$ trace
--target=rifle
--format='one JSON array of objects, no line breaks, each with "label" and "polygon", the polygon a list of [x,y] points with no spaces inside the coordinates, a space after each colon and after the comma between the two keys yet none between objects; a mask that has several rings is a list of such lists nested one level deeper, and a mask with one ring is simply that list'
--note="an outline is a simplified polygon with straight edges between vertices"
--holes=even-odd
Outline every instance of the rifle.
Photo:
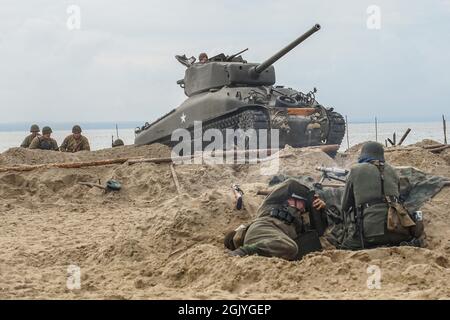
[{"label": "rifle", "polygon": [[243,195],[244,193],[240,188],[238,184],[233,184],[232,187],[233,192],[236,199],[236,208],[237,210],[241,210],[243,206]]}]

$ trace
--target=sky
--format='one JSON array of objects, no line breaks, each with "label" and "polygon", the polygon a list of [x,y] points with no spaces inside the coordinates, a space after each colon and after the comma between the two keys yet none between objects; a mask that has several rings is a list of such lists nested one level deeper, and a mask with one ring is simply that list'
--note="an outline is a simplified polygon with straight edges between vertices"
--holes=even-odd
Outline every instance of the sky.
[{"label": "sky", "polygon": [[[439,120],[442,114],[449,115],[450,99],[450,0],[370,0],[315,1],[291,0],[226,1],[212,0],[183,1],[179,0],[70,0],[0,0],[0,123],[27,122],[77,122],[152,121],[181,104],[186,97],[175,81],[183,78],[185,68],[174,59],[175,54],[197,55],[205,50],[210,56],[223,52],[231,54],[249,47],[243,58],[251,62],[261,62],[317,23],[321,23],[321,30],[275,64],[277,83],[308,93],[315,86],[318,90],[316,97],[320,103],[348,116],[350,121],[368,121],[376,117],[381,121],[406,121]],[[79,20],[74,12],[71,6],[79,8]],[[79,28],[74,28],[73,21],[79,21]],[[372,11],[371,5],[376,5],[379,11]]]}]

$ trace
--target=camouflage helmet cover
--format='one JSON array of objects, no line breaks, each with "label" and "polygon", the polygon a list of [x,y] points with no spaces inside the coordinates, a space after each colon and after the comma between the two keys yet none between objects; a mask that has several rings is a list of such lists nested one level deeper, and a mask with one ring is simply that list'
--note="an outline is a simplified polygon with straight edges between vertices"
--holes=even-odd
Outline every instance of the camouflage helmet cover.
[{"label": "camouflage helmet cover", "polygon": [[30,132],[39,132],[40,130],[39,126],[37,124],[33,124],[32,126],[31,124]]},{"label": "camouflage helmet cover", "polygon": [[81,133],[82,131],[81,127],[78,125],[74,125],[72,129],[72,133]]},{"label": "camouflage helmet cover", "polygon": [[43,127],[42,132],[42,134],[48,134],[52,133],[52,129],[48,126],[44,126],[46,127]]}]

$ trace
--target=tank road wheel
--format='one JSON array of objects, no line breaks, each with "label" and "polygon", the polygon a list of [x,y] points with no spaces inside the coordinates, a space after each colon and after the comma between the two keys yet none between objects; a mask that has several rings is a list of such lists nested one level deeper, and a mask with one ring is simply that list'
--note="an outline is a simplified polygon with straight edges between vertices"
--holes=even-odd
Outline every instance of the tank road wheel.
[{"label": "tank road wheel", "polygon": [[[204,125],[203,128],[205,130],[212,128],[221,130],[224,138],[224,142],[226,143],[226,129],[231,129],[236,130],[240,129],[244,131],[251,129],[255,129],[256,133],[259,138],[259,130],[263,129],[267,130],[267,135],[270,136],[270,132],[269,117],[265,110],[251,109],[246,109],[248,110],[241,111],[231,114],[229,114],[219,119],[216,119]],[[240,138],[245,139],[245,132],[241,132]],[[246,138],[245,147],[249,149],[249,142]],[[258,145],[259,148],[259,142]]]},{"label": "tank road wheel", "polygon": [[[343,116],[336,112],[332,111],[328,113],[329,121],[329,129],[327,139],[327,144],[334,144],[341,145],[343,139],[345,135],[346,125]],[[330,156],[334,158],[336,156],[337,152],[338,151],[331,153],[330,152]]]},{"label": "tank road wheel", "polygon": [[[262,111],[258,110],[248,110],[238,114],[238,120],[237,125],[235,129],[239,129],[245,132],[240,132],[239,139],[245,139],[245,149],[250,149],[251,148],[249,139],[245,137],[247,132],[248,135],[248,130],[253,129],[256,136],[255,138],[257,142],[257,148],[260,148],[260,143],[259,138],[263,137],[259,130],[265,130],[266,132],[267,139],[270,139],[269,124],[269,119],[266,113]],[[267,147],[271,146],[268,140],[266,143]]]}]

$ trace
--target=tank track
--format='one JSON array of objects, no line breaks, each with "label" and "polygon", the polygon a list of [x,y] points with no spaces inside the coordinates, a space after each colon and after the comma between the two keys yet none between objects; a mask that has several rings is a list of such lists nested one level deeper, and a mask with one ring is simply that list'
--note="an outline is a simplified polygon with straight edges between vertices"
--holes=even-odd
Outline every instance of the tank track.
[{"label": "tank track", "polygon": [[[239,129],[246,130],[252,128],[257,131],[263,129],[270,130],[270,119],[267,112],[265,109],[259,108],[250,108],[243,110],[239,110],[232,113],[205,122],[202,126],[203,133],[209,129],[217,129],[221,131],[224,138],[225,138],[226,129],[232,129],[236,130]],[[158,142],[172,147],[176,144],[171,141],[169,136]],[[191,136],[193,136],[193,128],[190,128]],[[210,143],[207,141],[206,145]],[[269,131],[267,135],[270,135]]]},{"label": "tank track", "polygon": [[246,130],[251,129],[255,129],[258,133],[258,130],[264,129],[268,130],[269,135],[270,123],[269,117],[265,110],[251,109],[247,109],[247,110],[235,112],[235,113],[230,115],[226,115],[218,119],[213,120],[204,124],[203,129],[204,131],[212,128],[217,129],[222,131],[223,137],[226,137],[226,129],[231,129],[235,130],[239,129]]},{"label": "tank track", "polygon": [[[334,144],[341,145],[342,142],[345,135],[346,128],[346,124],[344,119],[342,115],[336,112],[332,111],[328,112],[329,122],[329,129],[327,139],[327,144]],[[335,155],[336,157],[337,151],[329,155],[333,157],[334,159]]]}]

